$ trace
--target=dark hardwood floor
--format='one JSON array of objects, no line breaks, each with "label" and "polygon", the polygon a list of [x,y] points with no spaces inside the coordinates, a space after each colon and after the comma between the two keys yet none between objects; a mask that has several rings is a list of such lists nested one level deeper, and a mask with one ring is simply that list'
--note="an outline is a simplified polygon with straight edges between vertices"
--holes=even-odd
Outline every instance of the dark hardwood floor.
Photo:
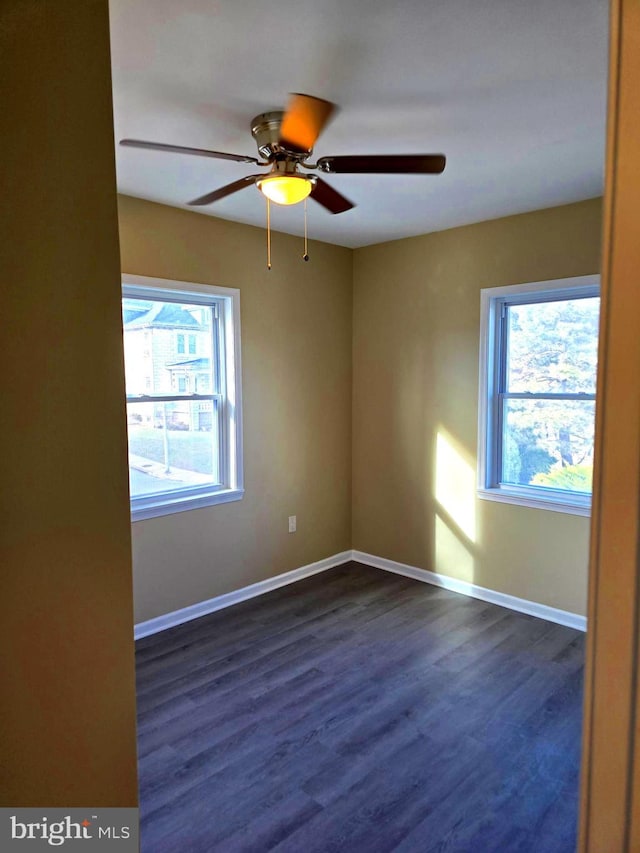
[{"label": "dark hardwood floor", "polygon": [[584,637],[579,632],[385,572],[352,563],[137,642],[141,828],[143,853],[236,851],[298,853],[417,851],[568,853],[575,850]]}]

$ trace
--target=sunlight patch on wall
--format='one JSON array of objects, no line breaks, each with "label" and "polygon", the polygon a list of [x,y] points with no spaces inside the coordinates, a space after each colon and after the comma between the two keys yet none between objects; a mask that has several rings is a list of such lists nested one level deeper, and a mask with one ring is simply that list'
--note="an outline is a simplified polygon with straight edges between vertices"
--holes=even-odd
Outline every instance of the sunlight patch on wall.
[{"label": "sunlight patch on wall", "polygon": [[440,516],[436,515],[435,520],[435,572],[473,583],[475,572],[475,564],[474,557],[456,534],[450,529],[445,521]]},{"label": "sunlight patch on wall", "polygon": [[438,431],[436,439],[435,480],[435,496],[437,501],[469,540],[476,543],[476,480],[474,468],[470,465],[442,432]]}]

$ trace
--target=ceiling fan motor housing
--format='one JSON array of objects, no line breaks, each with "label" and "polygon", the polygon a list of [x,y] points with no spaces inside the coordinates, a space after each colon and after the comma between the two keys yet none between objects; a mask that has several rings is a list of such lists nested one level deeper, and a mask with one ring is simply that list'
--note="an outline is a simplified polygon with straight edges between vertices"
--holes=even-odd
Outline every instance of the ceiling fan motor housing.
[{"label": "ceiling fan motor housing", "polygon": [[260,154],[267,160],[272,160],[280,155],[299,160],[304,160],[312,153],[312,149],[300,150],[295,151],[285,148],[280,141],[280,135],[282,120],[285,113],[281,110],[262,113],[255,117],[251,123],[251,132],[256,142]]}]

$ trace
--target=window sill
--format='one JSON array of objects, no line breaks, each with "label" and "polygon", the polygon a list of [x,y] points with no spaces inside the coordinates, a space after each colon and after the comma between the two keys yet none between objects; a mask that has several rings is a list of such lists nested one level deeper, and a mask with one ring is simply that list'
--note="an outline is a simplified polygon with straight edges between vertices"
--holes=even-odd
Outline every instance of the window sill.
[{"label": "window sill", "polygon": [[182,496],[175,496],[159,495],[146,497],[142,499],[135,499],[131,503],[131,521],[135,522],[157,517],[164,516],[186,511],[242,500],[244,493],[244,489],[227,489],[205,494]]},{"label": "window sill", "polygon": [[489,489],[477,489],[477,494],[480,499],[522,506],[587,517],[591,516],[591,499],[579,499],[575,501],[568,501],[564,495],[556,497],[526,493],[520,491],[501,488]]}]

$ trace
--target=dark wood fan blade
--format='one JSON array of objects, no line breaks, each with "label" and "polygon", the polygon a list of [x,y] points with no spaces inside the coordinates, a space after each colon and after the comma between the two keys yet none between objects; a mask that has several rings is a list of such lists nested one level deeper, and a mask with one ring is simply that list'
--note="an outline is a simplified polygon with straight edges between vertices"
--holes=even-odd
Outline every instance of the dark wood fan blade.
[{"label": "dark wood fan blade", "polygon": [[316,140],[337,107],[333,103],[309,95],[294,93],[290,97],[285,114],[282,120],[280,131],[280,144],[286,148],[309,152],[313,147]]},{"label": "dark wood fan blade", "polygon": [[187,204],[194,206],[208,205],[255,183],[263,175],[250,175],[231,183],[191,201]]},{"label": "dark wood fan blade", "polygon": [[310,194],[310,197],[330,211],[334,215],[352,209],[355,205],[339,193],[322,179],[315,177],[315,185]]},{"label": "dark wood fan blade", "polygon": [[440,154],[418,154],[414,155],[356,155],[325,157],[319,159],[317,165],[320,170],[327,173],[344,173],[435,174],[441,173],[445,169],[446,160],[445,156]]},{"label": "dark wood fan blade", "polygon": [[187,154],[246,163],[252,163],[262,165],[269,165],[267,164],[260,164],[258,160],[250,156],[241,155],[204,149],[195,148],[131,139],[124,139],[120,141],[120,145],[145,149]]}]

